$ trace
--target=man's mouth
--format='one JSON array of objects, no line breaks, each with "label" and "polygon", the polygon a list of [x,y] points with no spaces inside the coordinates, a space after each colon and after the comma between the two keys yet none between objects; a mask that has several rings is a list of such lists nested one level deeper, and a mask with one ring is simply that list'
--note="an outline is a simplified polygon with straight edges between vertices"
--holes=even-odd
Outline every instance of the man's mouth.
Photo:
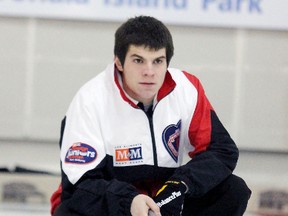
[{"label": "man's mouth", "polygon": [[139,84],[144,85],[150,86],[155,84],[151,82],[142,82]]}]

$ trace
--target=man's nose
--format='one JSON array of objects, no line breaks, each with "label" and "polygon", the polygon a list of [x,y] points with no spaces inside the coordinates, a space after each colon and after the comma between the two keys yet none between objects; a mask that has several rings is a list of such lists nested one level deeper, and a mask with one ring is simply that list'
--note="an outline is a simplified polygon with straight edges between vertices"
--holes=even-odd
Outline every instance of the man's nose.
[{"label": "man's nose", "polygon": [[145,66],[144,70],[143,71],[143,75],[148,76],[153,76],[155,74],[153,64],[151,63],[147,63]]}]

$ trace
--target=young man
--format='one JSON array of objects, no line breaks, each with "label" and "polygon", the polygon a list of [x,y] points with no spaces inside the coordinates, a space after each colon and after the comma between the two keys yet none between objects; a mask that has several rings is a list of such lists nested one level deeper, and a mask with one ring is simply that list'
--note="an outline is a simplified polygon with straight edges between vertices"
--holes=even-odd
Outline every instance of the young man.
[{"label": "young man", "polygon": [[139,16],[128,20],[115,32],[114,62],[101,73],[82,87],[73,100],[62,123],[61,154],[62,183],[51,199],[53,215],[116,216],[146,216],[151,213],[164,216],[186,216],[207,215],[232,216],[243,215],[251,192],[242,179],[232,174],[238,160],[238,149],[218,118],[207,98],[199,81],[196,77],[184,71],[168,68],[174,50],[171,34],[164,24],[153,17]]}]

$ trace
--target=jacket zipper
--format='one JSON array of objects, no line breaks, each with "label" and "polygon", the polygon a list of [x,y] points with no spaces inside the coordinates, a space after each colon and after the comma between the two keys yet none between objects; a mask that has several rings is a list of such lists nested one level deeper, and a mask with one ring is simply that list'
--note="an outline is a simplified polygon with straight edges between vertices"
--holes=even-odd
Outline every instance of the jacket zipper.
[{"label": "jacket zipper", "polygon": [[139,108],[144,112],[147,117],[148,118],[150,131],[151,137],[152,142],[153,154],[154,167],[158,167],[157,153],[156,146],[155,136],[154,132],[153,119],[153,114],[154,110],[153,109],[152,111],[153,107],[151,107],[146,111],[145,112],[144,107],[142,103],[140,103],[139,105],[138,103]]},{"label": "jacket zipper", "polygon": [[154,165],[154,166],[158,167],[157,153],[156,148],[155,136],[154,132],[153,119],[153,112],[151,116],[149,116],[150,115],[146,113],[147,118],[148,117],[150,130],[152,142],[153,151]]}]

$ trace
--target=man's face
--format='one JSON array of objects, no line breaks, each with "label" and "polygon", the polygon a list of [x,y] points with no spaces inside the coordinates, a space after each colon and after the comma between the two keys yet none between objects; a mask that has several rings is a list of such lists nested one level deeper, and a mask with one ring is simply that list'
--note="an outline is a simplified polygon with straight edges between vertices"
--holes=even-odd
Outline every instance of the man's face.
[{"label": "man's face", "polygon": [[150,104],[155,96],[162,85],[164,81],[165,75],[167,70],[166,49],[164,48],[157,50],[151,49],[147,47],[143,46],[139,46],[131,45],[128,50],[125,59],[124,66],[120,64],[120,60],[116,57],[115,62],[118,69],[122,74],[123,83],[123,87],[127,94],[134,99],[141,102],[145,105]]}]

